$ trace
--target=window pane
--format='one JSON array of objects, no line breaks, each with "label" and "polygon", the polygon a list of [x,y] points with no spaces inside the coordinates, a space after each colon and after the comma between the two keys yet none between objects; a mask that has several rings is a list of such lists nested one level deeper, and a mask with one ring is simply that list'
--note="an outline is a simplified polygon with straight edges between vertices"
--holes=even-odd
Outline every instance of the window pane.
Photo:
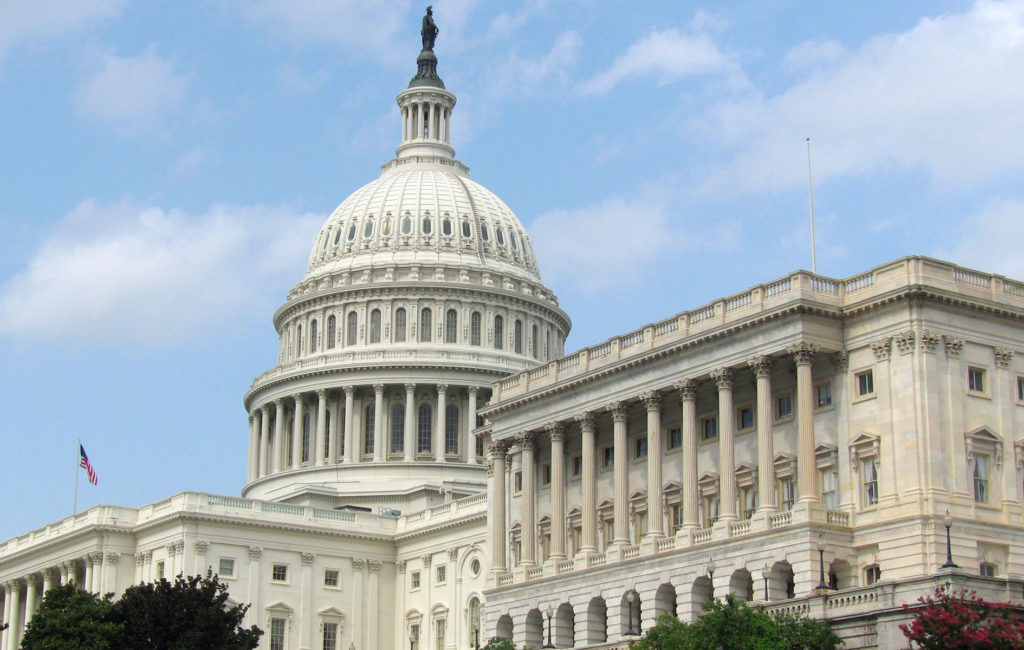
[{"label": "window pane", "polygon": [[431,340],[432,314],[430,308],[422,308],[420,316],[420,330],[419,337],[421,342],[430,342]]},{"label": "window pane", "polygon": [[394,342],[404,342],[406,339],[406,311],[404,308],[400,308],[395,311],[394,334]]},{"label": "window pane", "polygon": [[432,407],[428,404],[423,404],[419,406],[418,419],[418,426],[417,449],[417,453],[428,453],[431,451],[432,433]]}]

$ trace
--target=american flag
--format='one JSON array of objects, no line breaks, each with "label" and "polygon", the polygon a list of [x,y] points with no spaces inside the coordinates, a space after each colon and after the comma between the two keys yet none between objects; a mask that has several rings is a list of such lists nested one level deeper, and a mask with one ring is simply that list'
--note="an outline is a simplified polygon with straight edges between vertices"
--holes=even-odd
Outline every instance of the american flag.
[{"label": "american flag", "polygon": [[98,477],[92,465],[89,460],[84,447],[80,443],[80,466],[87,470],[88,478],[89,482],[94,485],[98,485]]}]

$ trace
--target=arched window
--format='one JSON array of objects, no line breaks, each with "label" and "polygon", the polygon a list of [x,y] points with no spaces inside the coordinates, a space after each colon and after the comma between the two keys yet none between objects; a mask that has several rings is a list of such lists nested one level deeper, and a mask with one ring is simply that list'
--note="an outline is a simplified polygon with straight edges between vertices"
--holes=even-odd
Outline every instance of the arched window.
[{"label": "arched window", "polygon": [[[331,462],[330,447],[330,435],[325,435],[323,440],[324,448],[323,450],[324,458]],[[326,411],[325,428],[325,432],[329,432],[331,424],[331,411],[329,407]]]},{"label": "arched window", "polygon": [[518,354],[522,354],[523,348],[523,328],[522,321],[516,318],[514,326],[514,351]]},{"label": "arched window", "polygon": [[314,319],[311,323],[310,331],[309,344],[309,352],[312,353],[316,352],[317,347],[318,325],[318,321]]},{"label": "arched window", "polygon": [[297,357],[301,355],[302,349],[302,325],[300,324],[296,327],[295,350],[295,356]]},{"label": "arched window", "polygon": [[301,442],[302,446],[301,457],[301,462],[306,463],[310,462],[310,453],[311,413],[307,411],[304,415],[302,426],[302,437]]},{"label": "arched window", "polygon": [[431,234],[432,228],[432,222],[429,216],[425,216],[422,220],[421,225],[421,229],[423,234],[427,235]]},{"label": "arched window", "polygon": [[499,350],[503,349],[503,317],[500,315],[496,315],[494,319],[494,347]]},{"label": "arched window", "polygon": [[371,404],[365,408],[364,431],[364,437],[363,454],[374,454],[375,420],[375,405]]},{"label": "arched window", "polygon": [[545,329],[545,360],[550,360],[552,356],[551,354],[550,339],[550,330]]},{"label": "arched window", "polygon": [[381,340],[381,313],[379,309],[375,309],[371,312],[370,323],[370,343],[379,343]]},{"label": "arched window", "polygon": [[449,455],[454,455],[459,453],[459,411],[458,406],[451,404],[446,406],[445,419],[445,453]]},{"label": "arched window", "polygon": [[451,236],[453,231],[452,226],[452,222],[450,218],[445,218],[442,222],[442,231],[445,236]]},{"label": "arched window", "polygon": [[358,333],[358,314],[354,311],[350,311],[347,316],[346,345],[356,345]]},{"label": "arched window", "polygon": [[391,453],[400,453],[404,452],[405,407],[403,403],[397,403],[392,406],[391,417],[391,438],[390,449]]},{"label": "arched window", "polygon": [[465,238],[469,238],[471,234],[471,229],[469,221],[462,221],[462,236]]},{"label": "arched window", "polygon": [[373,228],[373,220],[367,220],[364,226],[364,230],[363,235],[364,238],[369,238],[372,236]]},{"label": "arched window", "polygon": [[327,333],[327,339],[326,346],[329,350],[335,347],[336,339],[336,317],[332,315],[328,318]]},{"label": "arched window", "polygon": [[538,359],[539,345],[539,333],[537,325],[532,325],[531,342],[531,352],[534,359]]},{"label": "arched window", "polygon": [[481,316],[480,312],[474,311],[471,316],[471,330],[470,334],[471,338],[471,345],[477,346],[481,345]]},{"label": "arched window", "polygon": [[406,310],[403,308],[398,308],[395,313],[394,324],[394,342],[405,342],[406,338]]},{"label": "arched window", "polygon": [[404,235],[410,235],[412,228],[412,222],[410,216],[404,216],[401,222],[401,233]]},{"label": "arched window", "polygon": [[446,311],[445,322],[445,330],[444,343],[457,343],[457,311],[454,309],[450,309]]},{"label": "arched window", "polygon": [[489,234],[487,226],[485,223],[481,223],[480,226],[481,237],[484,242],[489,241]]},{"label": "arched window", "polygon": [[420,313],[419,336],[419,340],[422,342],[431,342],[432,314],[430,308],[423,308]]},{"label": "arched window", "polygon": [[417,453],[430,453],[432,446],[432,408],[430,404],[425,403],[420,405],[418,411],[417,434]]}]

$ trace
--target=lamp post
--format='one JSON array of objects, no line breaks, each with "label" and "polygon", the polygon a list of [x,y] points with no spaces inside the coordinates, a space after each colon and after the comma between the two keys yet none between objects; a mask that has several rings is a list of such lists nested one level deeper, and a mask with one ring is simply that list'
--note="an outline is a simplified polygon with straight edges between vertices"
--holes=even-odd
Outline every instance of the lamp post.
[{"label": "lamp post", "polygon": [[825,548],[825,543],[823,539],[819,538],[817,542],[817,549],[819,553],[819,565],[820,581],[815,590],[828,590],[830,589],[829,585],[825,582],[823,555]]},{"label": "lamp post", "polygon": [[409,634],[410,650],[415,650],[416,643],[418,639],[418,631],[415,627],[410,629]]},{"label": "lamp post", "polygon": [[626,635],[632,636],[638,634],[632,629],[633,609],[633,603],[635,602],[637,595],[635,591],[631,589],[626,594],[626,598],[628,606],[628,627]]},{"label": "lamp post", "polygon": [[480,612],[479,607],[473,609],[472,618],[473,647],[478,650],[479,648],[480,617]]},{"label": "lamp post", "polygon": [[770,573],[770,569],[767,562],[762,569],[761,574],[763,579],[764,585],[764,600],[767,602],[769,599],[768,581]]},{"label": "lamp post", "polygon": [[714,588],[713,577],[715,568],[715,563],[713,557],[710,557],[707,566],[707,573],[709,578],[710,584],[710,599],[714,601]]},{"label": "lamp post", "polygon": [[552,620],[554,612],[550,604],[549,603],[546,613],[548,625],[547,639],[547,643],[542,648],[556,648],[552,642]]},{"label": "lamp post", "polygon": [[948,509],[947,508],[943,521],[946,531],[946,541],[947,559],[941,568],[960,568],[953,561],[951,553],[951,544],[950,531],[953,521]]}]

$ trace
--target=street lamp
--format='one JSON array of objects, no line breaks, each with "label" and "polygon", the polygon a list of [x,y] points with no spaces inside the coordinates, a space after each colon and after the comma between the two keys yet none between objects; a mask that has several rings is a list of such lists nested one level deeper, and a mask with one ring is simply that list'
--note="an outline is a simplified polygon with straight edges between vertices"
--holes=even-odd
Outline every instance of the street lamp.
[{"label": "street lamp", "polygon": [[951,546],[950,531],[953,521],[948,509],[947,508],[943,522],[946,529],[946,535],[947,559],[941,568],[960,568],[953,561],[951,553]]},{"label": "street lamp", "polygon": [[552,642],[552,636],[551,632],[552,624],[552,618],[554,613],[552,608],[549,603],[546,613],[548,623],[548,627],[547,642],[542,648],[556,648]]},{"label": "street lamp", "polygon": [[770,568],[766,562],[761,572],[764,583],[764,599],[766,602],[769,600],[768,581],[770,573]]},{"label": "street lamp", "polygon": [[412,627],[409,632],[410,650],[415,650],[416,643],[418,639],[418,630],[416,627]]},{"label": "street lamp", "polygon": [[713,557],[710,557],[706,568],[710,583],[710,599],[714,601],[714,588],[713,577],[715,568],[715,563]]},{"label": "street lamp", "polygon": [[823,555],[825,548],[825,543],[823,539],[819,538],[817,542],[817,549],[819,553],[819,563],[820,581],[815,590],[828,590],[830,589],[829,585],[825,582]]},{"label": "street lamp", "polygon": [[628,627],[626,635],[632,636],[638,634],[632,629],[633,607],[633,603],[635,602],[637,595],[635,591],[632,589],[626,593],[626,598],[628,605]]}]

